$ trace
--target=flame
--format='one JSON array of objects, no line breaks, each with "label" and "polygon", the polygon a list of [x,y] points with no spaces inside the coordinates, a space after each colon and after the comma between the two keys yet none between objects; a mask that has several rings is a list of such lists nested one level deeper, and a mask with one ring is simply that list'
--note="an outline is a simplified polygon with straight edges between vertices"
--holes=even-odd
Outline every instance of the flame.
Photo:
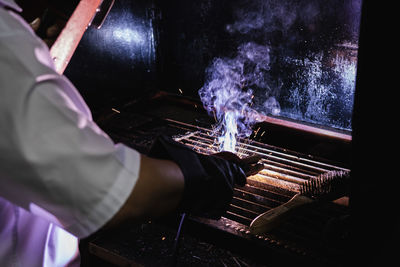
[{"label": "flame", "polygon": [[225,151],[227,151],[235,153],[236,151],[236,145],[237,141],[236,139],[238,134],[237,117],[236,111],[229,111],[225,113],[222,123],[223,124],[224,132],[218,139],[218,140],[221,145],[220,146],[220,150]]}]

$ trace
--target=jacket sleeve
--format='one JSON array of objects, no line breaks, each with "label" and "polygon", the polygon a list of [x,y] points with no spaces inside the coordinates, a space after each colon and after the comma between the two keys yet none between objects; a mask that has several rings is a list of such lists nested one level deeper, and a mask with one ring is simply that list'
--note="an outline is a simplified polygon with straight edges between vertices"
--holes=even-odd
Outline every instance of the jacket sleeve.
[{"label": "jacket sleeve", "polygon": [[122,206],[130,194],[138,178],[140,162],[140,153],[122,144],[116,144],[92,121],[90,113],[74,87],[67,79],[61,76],[55,75],[38,79],[25,98],[23,111],[12,121],[15,137],[15,150],[8,158],[7,167],[0,174],[0,195],[20,206],[34,213],[48,218],[76,236],[82,238],[94,232],[103,226]]}]

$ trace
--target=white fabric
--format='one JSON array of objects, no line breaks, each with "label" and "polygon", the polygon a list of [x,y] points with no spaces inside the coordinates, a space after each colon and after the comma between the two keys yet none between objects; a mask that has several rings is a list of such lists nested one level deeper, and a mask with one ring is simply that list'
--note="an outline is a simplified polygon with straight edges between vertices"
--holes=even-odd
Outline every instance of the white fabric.
[{"label": "white fabric", "polygon": [[3,9],[4,5],[18,10],[12,0],[0,0],[0,173],[0,266],[59,266],[72,265],[71,260],[77,259],[77,238],[83,238],[98,230],[119,210],[128,197],[137,181],[140,163],[140,153],[121,144],[115,145],[109,137],[93,122],[89,110],[79,93],[66,78],[57,74],[54,68],[48,49],[40,39],[36,37],[25,22],[12,11]]}]

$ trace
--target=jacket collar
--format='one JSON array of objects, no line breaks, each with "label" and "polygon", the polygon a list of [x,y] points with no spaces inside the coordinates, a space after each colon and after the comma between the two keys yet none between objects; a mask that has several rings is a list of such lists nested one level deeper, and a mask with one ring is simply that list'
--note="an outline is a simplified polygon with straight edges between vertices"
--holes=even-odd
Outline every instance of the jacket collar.
[{"label": "jacket collar", "polygon": [[0,7],[6,7],[14,10],[18,12],[22,12],[22,9],[16,4],[14,0],[0,0]]}]

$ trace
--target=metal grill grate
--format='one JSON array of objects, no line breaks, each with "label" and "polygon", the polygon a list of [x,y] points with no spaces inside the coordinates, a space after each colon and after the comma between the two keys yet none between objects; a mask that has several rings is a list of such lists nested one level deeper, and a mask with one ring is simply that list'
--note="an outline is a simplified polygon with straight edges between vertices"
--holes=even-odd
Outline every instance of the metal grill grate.
[{"label": "metal grill grate", "polygon": [[[299,192],[300,184],[317,176],[332,170],[339,170],[348,171],[348,169],[338,166],[327,161],[317,160],[313,156],[301,154],[296,152],[247,139],[239,139],[237,145],[237,154],[241,157],[252,155],[258,155],[262,157],[261,161],[264,165],[264,169],[256,175],[248,177],[248,183],[243,187],[238,187],[234,189],[234,196],[229,209],[224,217],[249,227],[252,220],[260,214],[270,209],[278,206],[286,202],[297,193]],[[175,137],[175,140],[201,153],[208,154],[218,152],[218,145],[215,141],[212,130],[195,126],[177,121],[168,120],[172,127],[177,127],[186,132],[186,134]]]},{"label": "metal grill grate", "polygon": [[[338,170],[349,171],[348,169],[325,162],[313,159],[312,155],[303,155],[296,152],[247,139],[239,139],[236,149],[239,156],[242,157],[253,155],[258,155],[262,157],[261,161],[264,165],[264,168],[258,175],[250,177],[250,180],[254,180],[279,187],[290,191],[299,192],[299,184],[314,177],[332,170]],[[218,152],[218,146],[213,135],[212,130],[194,126],[180,122],[169,120],[172,123],[176,124],[176,126],[189,132],[183,136],[175,137],[175,140],[182,143],[191,148],[205,154],[209,154]]]}]

